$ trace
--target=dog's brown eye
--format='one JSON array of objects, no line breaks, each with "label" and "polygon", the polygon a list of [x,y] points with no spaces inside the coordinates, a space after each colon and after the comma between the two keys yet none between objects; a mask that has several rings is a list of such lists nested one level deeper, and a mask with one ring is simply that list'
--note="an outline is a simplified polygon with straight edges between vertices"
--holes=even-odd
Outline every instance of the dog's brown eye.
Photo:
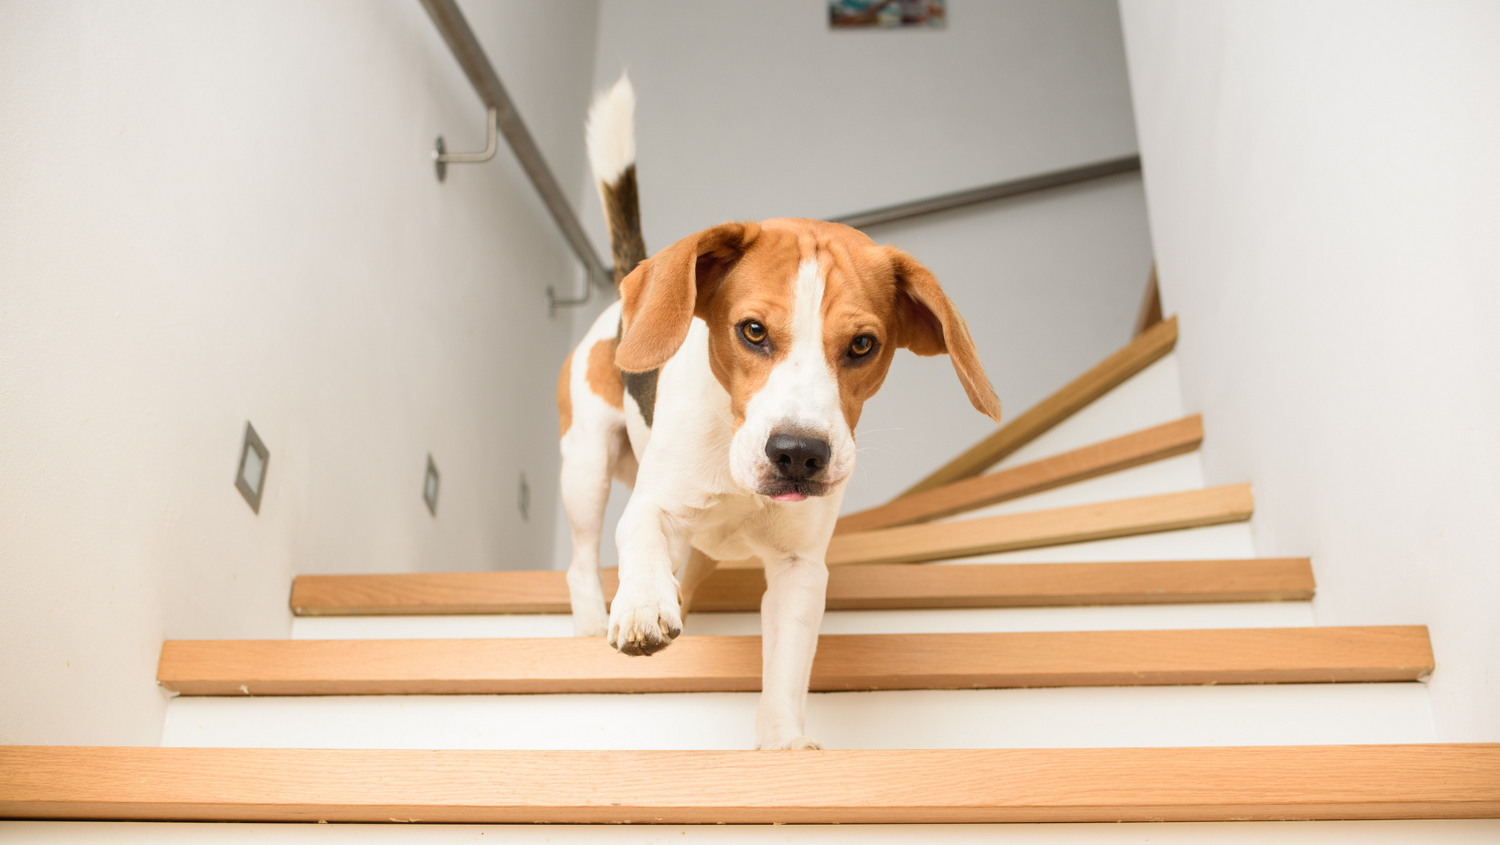
[{"label": "dog's brown eye", "polygon": [[740,331],[745,339],[752,344],[759,345],[764,343],[767,337],[767,331],[764,325],[755,321],[750,321],[742,324]]},{"label": "dog's brown eye", "polygon": [[850,355],[854,357],[862,357],[868,354],[874,348],[874,342],[873,338],[867,335],[862,335],[853,339],[850,345]]}]

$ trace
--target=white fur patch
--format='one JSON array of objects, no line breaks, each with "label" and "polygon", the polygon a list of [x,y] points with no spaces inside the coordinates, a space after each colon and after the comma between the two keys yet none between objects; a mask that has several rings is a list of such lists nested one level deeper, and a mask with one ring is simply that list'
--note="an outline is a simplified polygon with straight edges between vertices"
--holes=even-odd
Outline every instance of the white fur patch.
[{"label": "white fur patch", "polygon": [[636,154],[634,132],[635,95],[627,73],[622,73],[618,81],[609,89],[597,95],[589,111],[586,129],[588,154],[595,179],[600,183],[613,184],[626,169],[634,163]]}]

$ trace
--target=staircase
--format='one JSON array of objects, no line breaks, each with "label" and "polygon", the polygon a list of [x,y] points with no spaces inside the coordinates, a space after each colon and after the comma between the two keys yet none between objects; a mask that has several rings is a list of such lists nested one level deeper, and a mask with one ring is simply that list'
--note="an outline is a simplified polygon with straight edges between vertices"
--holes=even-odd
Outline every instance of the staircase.
[{"label": "staircase", "polygon": [[[909,841],[1166,842],[1500,841],[1500,745],[1437,744],[1424,684],[1435,662],[1424,626],[1317,627],[1308,559],[1254,557],[1249,485],[1205,487],[1198,453],[1204,422],[1182,412],[1174,355],[1176,320],[1166,320],[888,505],[843,517],[830,548],[828,602],[808,703],[808,733],[836,751],[750,752],[760,668],[757,608],[764,579],[755,567],[721,568],[699,592],[682,638],[651,659],[621,657],[599,641],[572,638],[563,572],[522,572],[298,577],[291,640],[166,642],[158,679],[172,693],[161,748],[0,747],[0,815],[8,818],[202,821],[409,822],[409,826],[280,827],[34,822],[0,824],[0,835],[48,841],[186,841],[259,832],[282,838],[559,842]],[[614,823],[658,825],[625,835]],[[455,829],[420,822],[500,824]],[[1105,820],[1188,824],[1087,825]],[[587,823],[594,826],[534,827],[533,822]]]}]

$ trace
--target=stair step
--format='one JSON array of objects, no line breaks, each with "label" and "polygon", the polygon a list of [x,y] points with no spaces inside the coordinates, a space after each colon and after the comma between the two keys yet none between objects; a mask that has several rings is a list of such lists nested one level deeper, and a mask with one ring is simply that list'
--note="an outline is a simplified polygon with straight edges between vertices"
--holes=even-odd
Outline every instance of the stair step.
[{"label": "stair step", "polygon": [[[1007,607],[1308,600],[1315,588],[1310,562],[1306,557],[1265,559],[1026,564],[987,564],[916,567],[898,564],[850,565],[831,570],[827,592],[828,610]],[[556,571],[300,576],[294,580],[290,604],[298,616],[466,614],[546,614],[570,612],[565,573]],[[692,612],[757,611],[765,586],[763,571],[756,569],[717,570],[696,592]],[[602,570],[606,598],[611,600],[618,585],[616,569]]]},{"label": "stair step", "polygon": [[1194,821],[1261,819],[1466,818],[1500,816],[1500,744],[1192,748],[940,750],[782,752],[466,751],[44,747],[0,747],[0,815],[15,818],[388,822],[595,823],[916,823]]},{"label": "stair step", "polygon": [[1248,520],[1253,512],[1253,498],[1248,483],[953,522],[902,526],[833,536],[825,558],[829,566],[863,563],[911,563],[1144,534]]},{"label": "stair step", "polygon": [[[811,689],[820,691],[1236,683],[1292,683],[1420,680],[1430,674],[1434,660],[1424,626],[1389,626],[1148,631],[1058,632],[821,636],[812,672]],[[306,695],[752,691],[761,688],[761,638],[742,636],[682,636],[667,649],[645,660],[623,656],[595,638],[541,638],[433,640],[270,640],[166,641],[162,649],[157,680],[168,690],[189,695]]]},{"label": "stair step", "polygon": [[967,558],[930,563],[926,565],[971,565],[991,563],[1026,563],[1124,561],[1179,559],[1214,559],[1253,558],[1256,553],[1251,524],[1247,521],[1188,529],[988,554]]},{"label": "stair step", "polygon": [[978,475],[1127,380],[1173,350],[1177,339],[1177,322],[1175,316],[1157,324],[1097,365],[922,480],[901,495],[911,495]]},{"label": "stair step", "polygon": [[[1315,624],[1310,601],[1237,603],[995,608],[964,608],[834,611],[825,614],[819,631],[822,635],[1024,632],[1290,627],[1309,627]],[[491,638],[574,637],[570,614],[512,614],[508,615],[342,616],[297,617],[293,621],[291,638],[305,640],[354,639],[487,639]],[[691,636],[753,636],[762,633],[759,612],[689,613],[682,633]]]},{"label": "stair step", "polygon": [[[834,749],[1108,747],[1403,743],[1436,741],[1426,686],[1414,683],[1323,684],[891,691],[811,694],[807,707],[807,734]],[[753,747],[757,692],[717,693],[271,697],[176,697],[168,704],[162,746],[544,750],[747,750]]]},{"label": "stair step", "polygon": [[1195,451],[1055,488],[1015,499],[936,519],[930,522],[954,522],[1000,515],[1020,513],[1201,489],[1205,488],[1201,455]]},{"label": "stair step", "polygon": [[[1223,845],[1408,845],[1419,842],[1453,845],[1491,845],[1500,839],[1500,821],[1488,819],[1426,819],[1418,820],[1167,822],[1123,824],[1060,823],[985,825],[908,824],[899,826],[851,824],[784,824],[774,827],[775,842],[812,845],[865,845],[939,841],[953,845],[991,845],[996,841],[1058,845],[1201,845],[1207,841]],[[280,845],[313,845],[411,842],[426,845],[465,845],[495,841],[513,845],[613,845],[624,842],[742,845],[767,842],[768,828],[763,825],[657,825],[635,832],[639,839],[624,839],[619,825],[390,824],[243,823],[228,825],[216,822],[0,821],[0,839],[51,845],[168,845],[210,843],[276,842]]]},{"label": "stair step", "polygon": [[1201,415],[1186,418],[1020,466],[977,476],[902,497],[888,504],[844,516],[837,521],[835,534],[870,530],[927,521],[991,505],[1193,451],[1201,444],[1203,433]]}]

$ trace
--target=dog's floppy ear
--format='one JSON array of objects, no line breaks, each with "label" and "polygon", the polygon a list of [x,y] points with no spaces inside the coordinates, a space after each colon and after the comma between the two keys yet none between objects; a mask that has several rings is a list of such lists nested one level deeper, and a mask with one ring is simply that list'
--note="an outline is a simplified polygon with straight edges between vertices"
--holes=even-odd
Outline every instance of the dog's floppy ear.
[{"label": "dog's floppy ear", "polygon": [[674,355],[686,338],[695,313],[701,315],[714,290],[759,234],[759,225],[752,223],[724,223],[680,240],[641,263],[621,281],[622,329],[616,356],[617,367],[628,372],[643,372],[658,368]]},{"label": "dog's floppy ear", "polygon": [[965,321],[945,294],[931,272],[905,252],[887,247],[896,281],[899,326],[898,345],[925,356],[947,353],[971,402],[976,409],[998,423],[1001,417],[1000,403],[987,379]]}]

